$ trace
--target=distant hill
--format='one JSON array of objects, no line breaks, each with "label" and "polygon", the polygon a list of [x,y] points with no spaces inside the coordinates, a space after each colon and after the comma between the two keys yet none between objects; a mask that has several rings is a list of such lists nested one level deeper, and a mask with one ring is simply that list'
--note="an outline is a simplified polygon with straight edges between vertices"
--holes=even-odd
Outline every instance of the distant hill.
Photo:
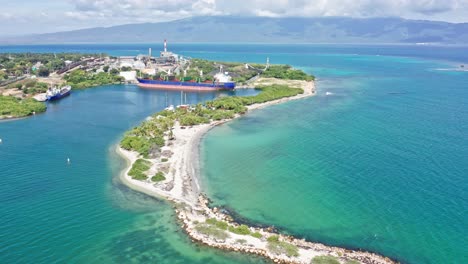
[{"label": "distant hill", "polygon": [[156,23],[130,24],[105,28],[101,27],[63,32],[4,38],[0,37],[0,43],[6,44],[19,43],[27,44],[42,43],[116,43],[160,42],[163,38],[169,39],[173,42],[247,42],[294,43],[433,43],[464,44],[468,43],[468,23],[454,23],[416,20],[410,20],[399,18],[359,18],[337,17],[303,18],[294,17],[282,18],[252,17],[222,16],[211,16],[209,17],[196,17],[166,22]]}]

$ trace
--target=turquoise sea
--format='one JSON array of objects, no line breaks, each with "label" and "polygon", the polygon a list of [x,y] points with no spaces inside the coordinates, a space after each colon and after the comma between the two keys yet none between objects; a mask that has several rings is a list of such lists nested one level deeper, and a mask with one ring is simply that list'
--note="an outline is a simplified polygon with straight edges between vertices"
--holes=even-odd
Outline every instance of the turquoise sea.
[{"label": "turquoise sea", "polygon": [[[328,244],[368,250],[386,255],[405,263],[468,263],[468,132],[468,72],[458,71],[460,64],[468,63],[468,47],[320,45],[273,45],[173,44],[174,51],[187,56],[234,61],[264,62],[267,56],[272,63],[288,63],[318,76],[318,93],[315,97],[262,109],[210,131],[202,142],[202,183],[214,204],[235,212],[236,218],[253,224],[272,225],[285,232]],[[118,176],[125,163],[111,151],[125,131],[140,122],[147,116],[165,107],[166,92],[139,90],[136,86],[115,85],[77,91],[70,97],[49,106],[47,113],[26,119],[0,123],[0,176],[0,263],[264,263],[260,258],[215,250],[191,243],[178,226],[169,204],[132,191],[119,183]],[[131,55],[145,52],[148,46],[157,51],[158,45],[110,45],[0,46],[0,52],[103,52],[113,55]],[[211,99],[220,94],[188,94],[188,100],[193,103]],[[169,102],[176,104],[180,101],[180,93],[168,93]],[[67,156],[73,162],[66,165]],[[253,91],[239,91],[247,95]]]}]

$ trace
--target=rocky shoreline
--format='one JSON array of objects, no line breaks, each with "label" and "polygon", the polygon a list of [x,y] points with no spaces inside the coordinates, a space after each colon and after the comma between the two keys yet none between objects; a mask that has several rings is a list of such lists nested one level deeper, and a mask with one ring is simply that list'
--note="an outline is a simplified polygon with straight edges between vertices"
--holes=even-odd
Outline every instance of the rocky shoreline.
[{"label": "rocky shoreline", "polygon": [[320,256],[324,255],[336,257],[340,262],[345,263],[350,260],[354,260],[360,263],[370,264],[397,263],[390,259],[371,252],[359,251],[336,247],[332,247],[319,243],[309,242],[303,239],[297,239],[291,236],[279,234],[272,231],[272,228],[256,228],[250,227],[251,232],[257,232],[262,234],[261,242],[265,242],[267,237],[272,236],[278,236],[280,241],[284,241],[298,247],[300,255],[297,257],[293,257],[282,254],[277,255],[270,252],[259,243],[238,245],[214,239],[202,234],[196,230],[194,222],[203,219],[215,219],[226,222],[231,226],[240,226],[234,222],[230,216],[219,212],[217,208],[210,208],[208,205],[209,201],[204,195],[200,195],[199,200],[199,207],[196,209],[188,207],[176,208],[175,211],[183,229],[192,240],[207,246],[218,248],[223,250],[241,252],[258,255],[271,260],[275,263],[309,263],[314,256]]}]

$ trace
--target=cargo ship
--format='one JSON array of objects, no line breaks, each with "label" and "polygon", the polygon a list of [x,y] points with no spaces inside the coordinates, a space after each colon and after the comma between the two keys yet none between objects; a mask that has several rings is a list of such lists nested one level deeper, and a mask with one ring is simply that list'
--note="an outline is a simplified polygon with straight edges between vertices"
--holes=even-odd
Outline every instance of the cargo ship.
[{"label": "cargo ship", "polygon": [[71,94],[71,86],[65,86],[61,88],[49,88],[46,94],[47,101],[53,101],[58,100]]},{"label": "cargo ship", "polygon": [[[148,56],[144,56],[147,60],[146,67],[143,71],[153,72],[149,74],[154,76],[151,78],[136,78],[139,86],[143,88],[155,89],[176,90],[201,91],[226,90],[231,90],[235,89],[236,83],[232,79],[228,72],[223,72],[221,64],[219,73],[215,74],[212,79],[203,81],[203,72],[200,70],[200,77],[193,79],[190,77],[186,77],[186,69],[183,70],[184,63],[180,61],[187,62],[185,58],[167,50],[167,42],[165,39],[164,44],[164,50],[161,52],[160,57],[155,58],[151,56],[151,50],[150,48]],[[174,76],[177,68],[180,74],[181,67],[184,72],[184,77],[179,77],[182,79],[178,79]],[[155,67],[152,66],[153,61],[157,66]],[[154,77],[158,71],[159,72],[158,77]],[[162,72],[164,76],[160,76]]]},{"label": "cargo ship", "polygon": [[226,73],[219,73],[214,76],[214,81],[207,81],[203,82],[199,81],[188,81],[173,79],[175,80],[169,80],[157,79],[159,80],[143,79],[137,78],[138,85],[143,88],[157,89],[180,90],[208,91],[219,90],[231,90],[235,89],[236,83],[232,81],[230,76]]}]

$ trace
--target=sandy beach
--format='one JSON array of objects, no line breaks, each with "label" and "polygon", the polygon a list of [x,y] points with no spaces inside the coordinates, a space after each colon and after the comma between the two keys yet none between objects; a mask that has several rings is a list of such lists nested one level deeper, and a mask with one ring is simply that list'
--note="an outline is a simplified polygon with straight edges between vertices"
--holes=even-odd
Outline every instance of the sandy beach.
[{"label": "sandy beach", "polygon": [[[269,229],[248,227],[250,235],[256,233],[256,236],[241,234],[221,230],[222,238],[210,236],[200,231],[204,224],[209,219],[225,223],[228,231],[240,226],[229,216],[222,213],[216,208],[209,208],[208,201],[200,189],[199,146],[201,139],[210,129],[231,120],[224,120],[190,127],[183,127],[176,123],[173,132],[175,140],[167,140],[166,146],[162,148],[161,156],[156,159],[148,159],[151,163],[150,176],[158,171],[164,171],[166,176],[165,181],[154,183],[150,179],[143,181],[132,179],[128,174],[132,164],[139,158],[139,153],[128,151],[118,147],[117,152],[128,161],[128,166],[120,177],[124,183],[133,189],[155,197],[164,198],[174,203],[178,217],[184,229],[192,239],[206,245],[227,250],[242,251],[247,253],[260,255],[279,263],[310,263],[312,258],[316,256],[329,255],[338,258],[341,263],[345,263],[349,260],[355,260],[361,263],[396,263],[389,259],[372,253],[327,246],[319,243],[314,243],[279,234],[279,243],[292,245],[297,248],[298,256],[293,256],[283,253],[274,253],[271,249],[271,244],[267,239],[278,234]],[[258,109],[272,105],[305,98],[316,95],[315,82],[296,81],[295,86],[304,90],[303,94],[259,104],[248,105],[248,111]],[[259,79],[258,81],[266,85],[273,80],[270,79]]]}]

